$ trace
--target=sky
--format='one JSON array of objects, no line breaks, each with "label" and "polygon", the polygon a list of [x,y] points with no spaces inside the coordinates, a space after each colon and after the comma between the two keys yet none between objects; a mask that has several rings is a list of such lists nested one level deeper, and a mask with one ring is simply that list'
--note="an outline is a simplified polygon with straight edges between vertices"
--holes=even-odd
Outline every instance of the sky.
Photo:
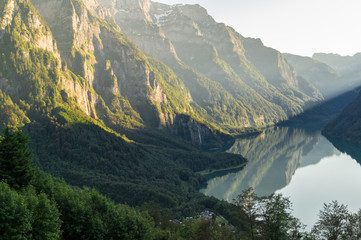
[{"label": "sky", "polygon": [[232,27],[245,37],[260,38],[265,45],[276,49],[283,52],[306,56],[312,56],[314,52],[335,53],[343,55],[352,55],[361,51],[361,0],[152,0],[168,4],[199,4],[207,9],[209,14],[218,22],[222,22]]}]

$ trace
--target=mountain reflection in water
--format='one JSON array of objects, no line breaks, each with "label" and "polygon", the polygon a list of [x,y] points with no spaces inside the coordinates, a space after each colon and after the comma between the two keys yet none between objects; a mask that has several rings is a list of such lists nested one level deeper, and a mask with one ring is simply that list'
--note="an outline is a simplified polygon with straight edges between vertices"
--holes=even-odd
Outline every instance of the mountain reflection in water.
[{"label": "mountain reflection in water", "polygon": [[245,139],[238,139],[228,152],[240,154],[247,158],[249,162],[243,169],[238,172],[215,177],[209,180],[207,187],[200,191],[207,195],[211,195],[224,200],[231,201],[246,188],[253,187],[258,195],[262,196],[271,194],[289,184],[297,168],[318,163],[323,157],[330,156],[338,152],[328,140],[321,135],[320,131],[307,131],[304,129],[281,127],[274,127],[267,130],[258,136]]},{"label": "mountain reflection in water", "polygon": [[321,132],[294,128],[276,127],[267,130],[262,134],[252,138],[244,139],[238,139],[234,145],[228,151],[234,153],[239,153],[246,157],[249,161],[243,169],[237,172],[224,173],[220,176],[209,179],[207,187],[200,191],[206,194],[214,196],[231,202],[236,196],[249,187],[253,187],[258,195],[268,195],[276,192],[288,197],[293,205],[293,215],[298,218],[310,229],[316,221],[318,212],[322,209],[324,203],[329,203],[334,200],[346,205],[351,212],[355,212],[361,208],[361,190],[358,186],[361,182],[361,146],[337,139],[327,139],[321,135]]}]

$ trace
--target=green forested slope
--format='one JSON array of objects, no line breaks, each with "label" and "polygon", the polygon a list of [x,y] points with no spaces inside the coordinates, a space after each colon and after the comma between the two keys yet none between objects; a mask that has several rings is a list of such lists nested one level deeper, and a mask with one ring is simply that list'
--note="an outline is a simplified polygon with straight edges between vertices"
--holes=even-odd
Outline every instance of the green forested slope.
[{"label": "green forested slope", "polygon": [[355,142],[361,144],[361,104],[361,95],[359,94],[357,98],[342,111],[341,114],[334,119],[327,125],[323,131],[327,136],[333,138],[341,138]]}]

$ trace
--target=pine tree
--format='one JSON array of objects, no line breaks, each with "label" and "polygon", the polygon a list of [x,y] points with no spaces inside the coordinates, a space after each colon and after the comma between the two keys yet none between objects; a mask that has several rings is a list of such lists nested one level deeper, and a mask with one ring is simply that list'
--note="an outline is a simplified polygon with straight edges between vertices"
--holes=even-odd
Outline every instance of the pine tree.
[{"label": "pine tree", "polygon": [[29,184],[32,176],[31,159],[32,154],[28,147],[28,138],[22,134],[20,130],[13,131],[8,128],[4,129],[4,136],[0,140],[0,180],[7,182],[12,188],[19,189],[25,187]]}]

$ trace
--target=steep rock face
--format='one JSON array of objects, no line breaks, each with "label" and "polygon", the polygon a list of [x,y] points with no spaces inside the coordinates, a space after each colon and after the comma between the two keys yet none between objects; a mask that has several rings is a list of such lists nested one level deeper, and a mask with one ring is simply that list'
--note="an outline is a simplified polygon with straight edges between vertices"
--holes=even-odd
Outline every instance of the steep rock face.
[{"label": "steep rock face", "polygon": [[347,89],[347,84],[342,80],[337,72],[332,68],[326,64],[312,58],[308,57],[299,56],[290,54],[283,54],[286,58],[289,63],[295,68],[298,74],[305,78],[310,82],[321,92],[325,99],[329,99],[341,93]]},{"label": "steep rock face", "polygon": [[[10,62],[3,66],[3,71],[8,74],[2,74],[1,87],[4,91],[19,100],[23,100],[33,102],[32,98],[40,98],[36,101],[44,101],[44,99],[56,97],[53,93],[49,94],[55,90],[64,88],[68,90],[69,96],[77,101],[79,107],[89,115],[95,115],[94,111],[96,99],[86,87],[75,81],[66,70],[62,70],[60,55],[56,43],[50,30],[43,19],[38,13],[36,9],[27,1],[9,0],[5,2],[3,14],[1,21],[1,37],[3,41],[3,56],[2,61],[6,61],[13,52],[21,48],[21,51],[15,54],[16,61],[12,68]],[[57,86],[43,78],[43,71],[46,75],[46,78],[50,78],[61,85]],[[30,89],[38,96],[27,96]],[[30,72],[35,72],[35,76],[28,76]],[[25,71],[20,65],[25,64]],[[37,62],[40,64],[35,66]]]},{"label": "steep rock face", "polygon": [[[137,1],[127,2],[116,0],[98,0],[102,5],[110,11],[123,31],[144,51],[154,56],[171,67],[189,89],[193,99],[202,109],[200,114],[223,129],[232,131],[232,126],[236,127],[259,126],[275,122],[301,112],[307,103],[319,101],[322,97],[319,92],[303,79],[296,77],[292,70],[287,71],[283,68],[291,68],[281,59],[268,59],[279,72],[279,77],[295,83],[282,86],[275,86],[270,83],[269,76],[264,76],[246,56],[244,45],[244,38],[231,28],[215,22],[212,17],[207,14],[206,10],[198,5],[178,5],[172,6],[151,2],[150,8],[144,7]],[[134,6],[138,6],[138,11],[143,14],[129,14],[134,11]]]},{"label": "steep rock face", "polygon": [[[203,46],[209,44],[214,48],[219,59],[217,62],[224,62],[219,65],[227,64],[232,71],[222,69],[227,73],[226,78],[234,78],[238,83],[242,81],[257,91],[264,98],[268,101],[278,105],[290,115],[294,114],[298,111],[291,108],[286,104],[281,104],[284,102],[294,103],[299,106],[302,112],[302,104],[309,101],[316,101],[322,99],[318,91],[311,86],[304,84],[302,79],[297,79],[296,75],[289,65],[284,60],[280,53],[275,50],[266,47],[258,40],[244,38],[230,27],[215,22],[202,7],[198,6],[184,5],[186,6],[179,6],[182,14],[192,21],[196,27],[198,36],[200,33],[203,40]],[[261,64],[257,61],[258,53],[263,56],[262,59],[265,64]],[[295,94],[301,95],[300,100],[294,97]],[[271,57],[267,58],[267,53],[276,57]],[[211,74],[205,73],[209,78]],[[281,84],[287,81],[287,85]],[[234,85],[230,88],[234,90]],[[172,24],[171,28],[176,24]],[[251,47],[255,45],[255,49]],[[207,69],[206,65],[203,69]],[[219,75],[216,79],[220,79]],[[167,21],[164,25],[167,25]]]},{"label": "steep rock face", "polygon": [[[228,135],[221,133],[217,131],[216,132],[212,132],[209,127],[204,124],[198,122],[188,116],[184,115],[178,115],[174,120],[174,124],[172,130],[173,134],[174,134],[190,141],[197,145],[201,146],[205,149],[213,149],[213,150],[222,148],[225,144],[230,145],[234,142],[232,137]],[[222,142],[224,144],[218,144]]]},{"label": "steep rock face", "polygon": [[[77,1],[68,0],[60,1],[53,1],[33,0],[34,4],[44,16],[59,43],[61,54],[68,68],[85,79],[87,84],[93,88],[96,93],[104,99],[105,104],[113,114],[125,114],[124,101],[133,108],[147,124],[160,127],[172,124],[172,120],[177,113],[192,113],[189,103],[191,100],[188,91],[170,70],[158,62],[143,55],[131,41],[119,31],[119,27],[115,26],[110,22],[105,22],[97,16],[93,15],[101,8],[92,1],[87,1],[84,5]],[[145,2],[139,2],[134,6],[128,1],[121,1],[120,4],[125,4],[130,8],[146,10],[150,6]],[[46,12],[49,7],[59,9],[53,13]],[[93,8],[92,14],[86,7],[87,5]],[[99,115],[104,121],[104,116]]]},{"label": "steep rock face", "polygon": [[[53,38],[51,32],[42,19],[33,9],[22,2],[19,2],[15,0],[9,0],[4,2],[4,11],[2,11],[0,21],[0,37],[2,38],[7,28],[11,28],[11,24],[23,24],[27,31],[23,31],[19,33],[21,38],[25,41],[30,42],[36,47],[52,52],[56,57],[59,57],[59,52],[58,54],[56,43]],[[21,16],[22,12],[25,16]]]}]

